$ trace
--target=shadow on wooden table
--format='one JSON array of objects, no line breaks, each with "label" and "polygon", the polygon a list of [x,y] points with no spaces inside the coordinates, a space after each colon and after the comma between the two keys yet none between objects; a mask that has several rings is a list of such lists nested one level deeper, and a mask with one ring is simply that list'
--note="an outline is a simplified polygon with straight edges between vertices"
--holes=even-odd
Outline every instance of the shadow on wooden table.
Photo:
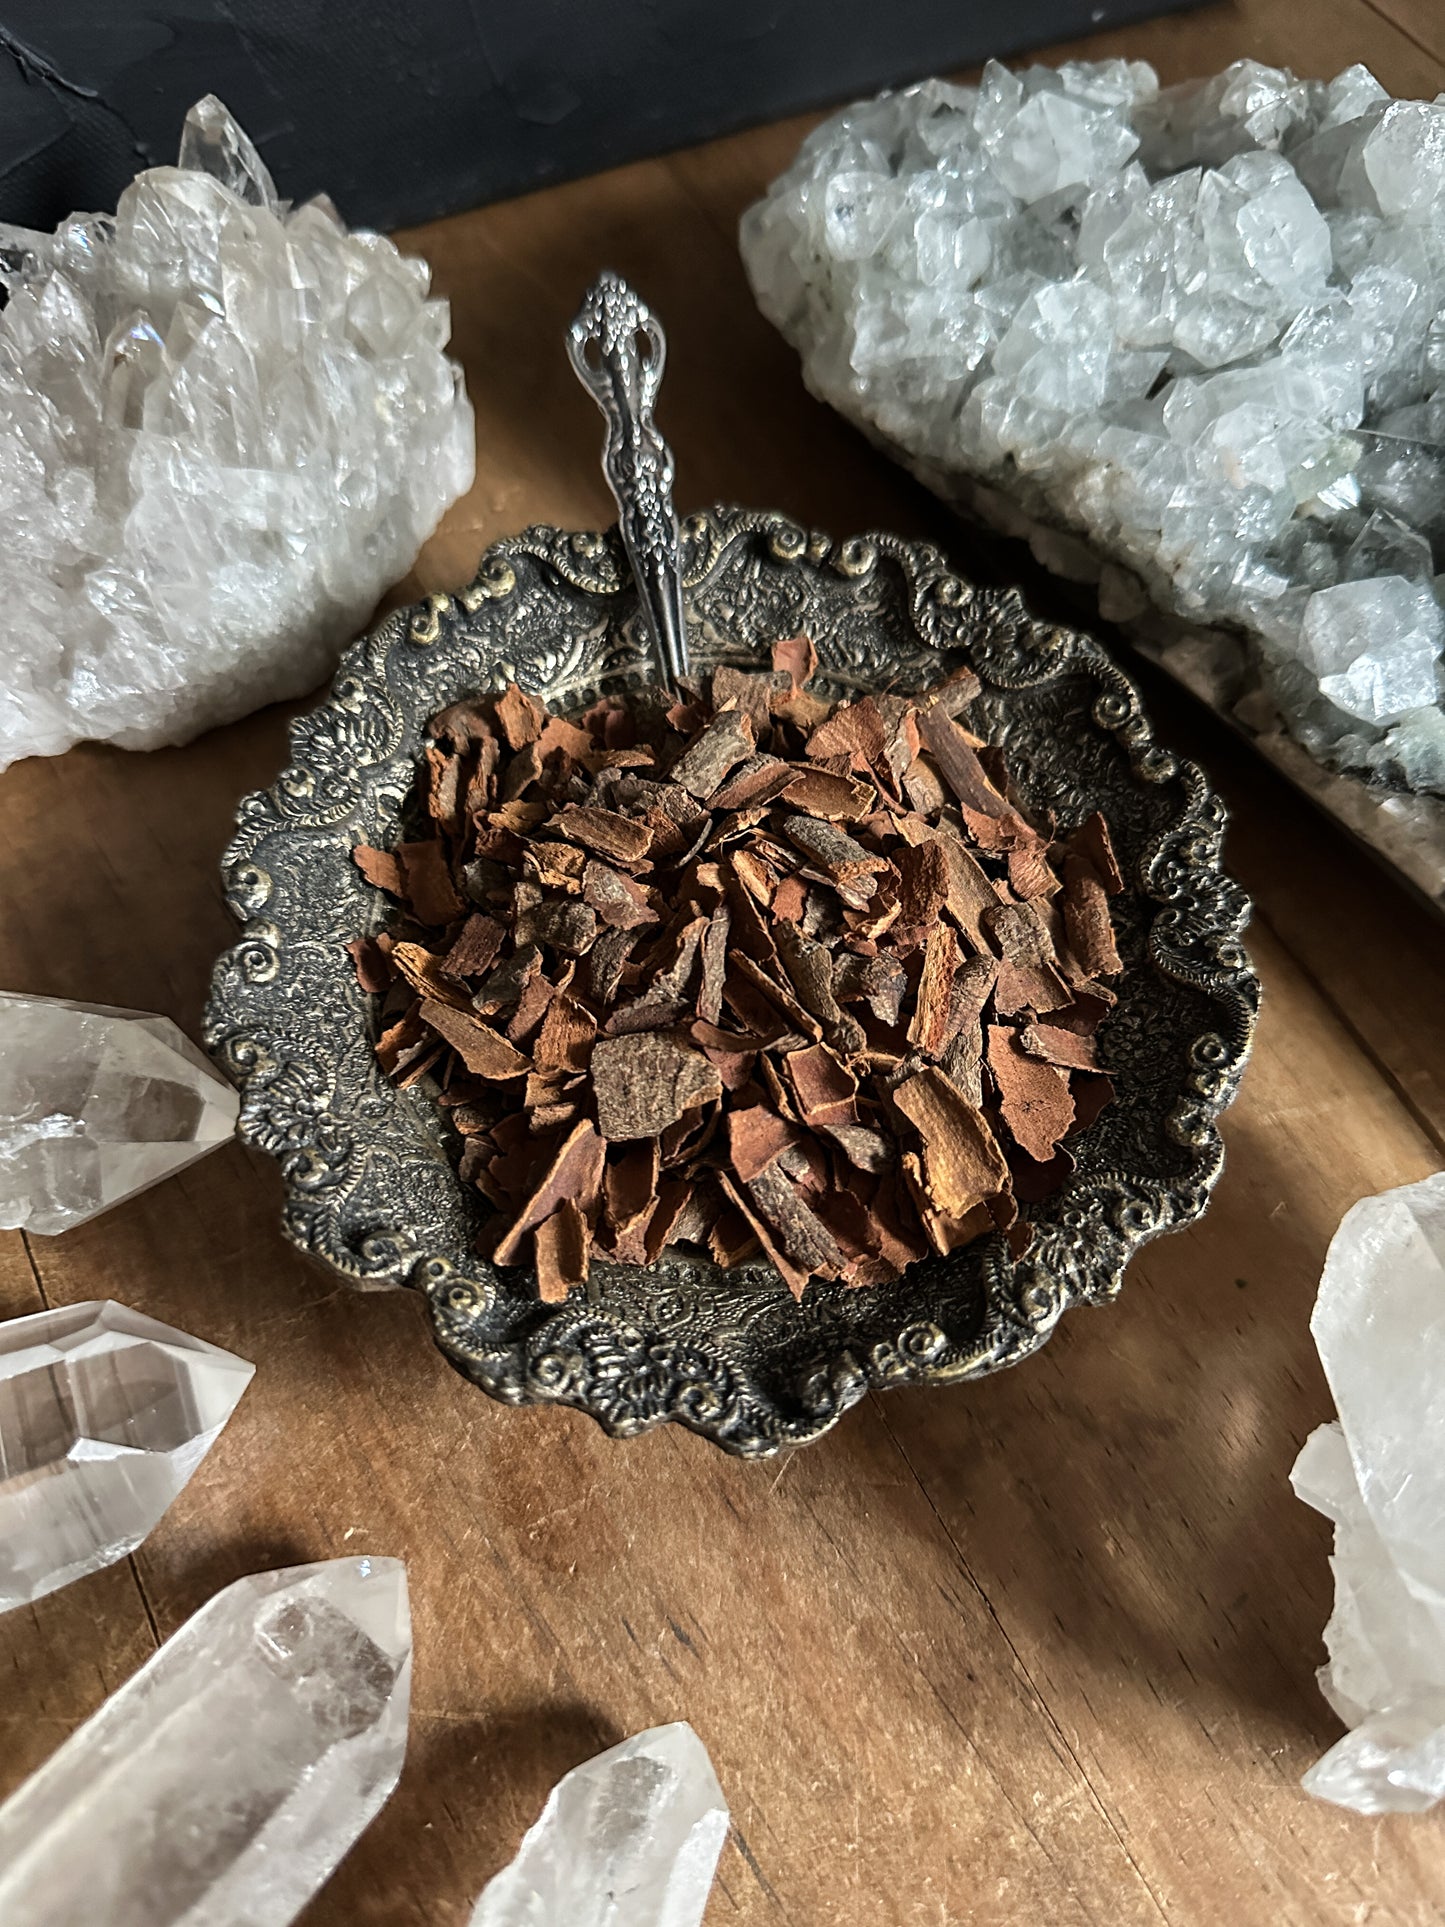
[{"label": "shadow on wooden table", "polygon": [[426,1840],[439,1861],[451,1862],[447,1875],[416,1896],[425,1915],[436,1891],[481,1891],[490,1877],[512,1858],[525,1830],[535,1821],[552,1786],[569,1770],[625,1737],[595,1707],[564,1697],[553,1700],[507,1702],[483,1718],[446,1719],[414,1709],[406,1766],[399,1787],[367,1831],[367,1853],[346,1859],[300,1921],[385,1921],[395,1918],[395,1893],[383,1900],[378,1894],[375,1868],[418,1859],[417,1844]]},{"label": "shadow on wooden table", "polygon": [[1226,1125],[1231,1161],[1204,1221],[1146,1248],[1135,1261],[1116,1306],[1070,1313],[1044,1351],[1017,1369],[952,1393],[910,1391],[879,1400],[881,1412],[1044,1702],[1088,1752],[1122,1726],[1120,1700],[1149,1698],[1173,1709],[1173,1724],[1267,1758],[1286,1748],[1303,1764],[1339,1731],[1313,1680],[1331,1596],[1328,1525],[1294,1497],[1287,1476],[1304,1436],[1329,1410],[1307,1323],[1334,1213],[1299,1169],[1303,1147],[1241,1106]]}]

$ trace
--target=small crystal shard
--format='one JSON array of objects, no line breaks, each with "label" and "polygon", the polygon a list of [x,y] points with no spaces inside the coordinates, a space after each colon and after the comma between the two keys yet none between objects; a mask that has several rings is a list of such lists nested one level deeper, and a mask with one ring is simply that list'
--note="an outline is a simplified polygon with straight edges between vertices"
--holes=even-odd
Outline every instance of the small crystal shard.
[{"label": "small crystal shard", "polygon": [[728,1808],[704,1746],[690,1726],[680,1722],[647,1730],[574,1769],[554,1787],[537,1822],[525,1836],[516,1859],[487,1885],[471,1918],[475,1927],[645,1927],[700,1927],[729,1820]]},{"label": "small crystal shard", "polygon": [[0,1612],[16,1608],[126,1556],[146,1538],[212,1447],[254,1373],[253,1365],[223,1350],[108,1300],[61,1307],[0,1324]]},{"label": "small crystal shard", "polygon": [[324,196],[294,208],[278,194],[255,148],[218,100],[207,96],[187,115],[177,166],[147,168],[123,192],[115,215],[72,215],[53,235],[0,227],[0,488],[6,540],[0,552],[0,769],[25,754],[55,754],[86,737],[143,749],[174,742],[317,684],[474,475],[473,424],[459,369],[443,352],[450,328],[447,303],[429,296],[428,268],[374,233],[348,231]]},{"label": "small crystal shard", "polygon": [[1281,716],[1312,754],[1382,785],[1445,792],[1445,767],[1419,717],[1440,710],[1445,554],[1445,101],[1396,102],[1359,66],[1324,85],[1244,59],[1210,80],[1160,91],[1150,68],[1112,60],[1011,73],[991,62],[973,88],[928,82],[851,107],[818,128],[741,226],[743,259],[764,314],[800,349],[810,386],[902,456],[946,496],[1029,541],[1048,567],[1101,585],[1101,604],[1151,637],[1197,645],[1205,623],[1236,656],[1234,704]]},{"label": "small crystal shard", "polygon": [[0,1226],[53,1235],[81,1222],[155,1184],[231,1138],[239,1109],[238,1095],[171,1020],[146,1013],[0,991]]},{"label": "small crystal shard", "polygon": [[387,1799],[399,1775],[406,1746],[412,1640],[403,1565],[392,1558],[353,1558],[246,1576],[214,1596],[0,1808],[0,1920],[12,1927],[287,1927]]},{"label": "small crystal shard", "polygon": [[1423,1811],[1445,1797],[1445,1355],[1445,1179],[1444,1173],[1361,1202],[1346,1214],[1329,1248],[1311,1326],[1340,1417],[1316,1430],[1299,1455],[1292,1476],[1296,1493],[1335,1522],[1335,1608],[1324,1634],[1330,1657],[1318,1675],[1323,1693],[1350,1730],[1305,1776],[1304,1786],[1321,1797],[1366,1813]]}]

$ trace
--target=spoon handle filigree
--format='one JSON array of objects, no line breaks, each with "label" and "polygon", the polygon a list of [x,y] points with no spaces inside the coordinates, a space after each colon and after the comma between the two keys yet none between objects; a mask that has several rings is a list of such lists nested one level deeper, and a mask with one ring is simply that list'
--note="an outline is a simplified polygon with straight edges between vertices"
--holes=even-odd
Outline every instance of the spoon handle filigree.
[{"label": "spoon handle filigree", "polygon": [[651,414],[665,365],[666,339],[656,317],[622,278],[609,271],[601,274],[588,292],[568,335],[568,353],[577,375],[596,400],[608,423],[602,466],[618,505],[620,530],[637,585],[641,606],[664,679],[674,685],[689,671],[688,648],[682,597],[678,523],[672,500],[674,465],[671,451],[657,429]]}]

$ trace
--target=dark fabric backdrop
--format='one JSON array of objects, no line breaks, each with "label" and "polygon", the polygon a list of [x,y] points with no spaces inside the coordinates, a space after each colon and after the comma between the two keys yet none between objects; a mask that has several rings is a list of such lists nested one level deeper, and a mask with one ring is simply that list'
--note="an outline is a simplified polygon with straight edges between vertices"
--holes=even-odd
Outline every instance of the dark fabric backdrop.
[{"label": "dark fabric backdrop", "polygon": [[183,112],[202,93],[218,93],[256,141],[284,193],[299,200],[324,187],[351,223],[390,229],[786,114],[1120,21],[1180,8],[1193,0],[0,0],[0,219],[47,228],[72,210],[108,209],[138,167],[173,160]]}]

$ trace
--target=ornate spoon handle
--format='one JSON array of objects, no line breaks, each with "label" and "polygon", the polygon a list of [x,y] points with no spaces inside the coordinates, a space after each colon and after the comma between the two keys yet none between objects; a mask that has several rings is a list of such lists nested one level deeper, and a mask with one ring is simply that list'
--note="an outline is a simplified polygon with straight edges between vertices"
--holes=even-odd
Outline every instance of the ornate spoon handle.
[{"label": "ornate spoon handle", "polygon": [[653,423],[652,410],[665,364],[665,337],[656,317],[622,278],[605,270],[590,288],[568,334],[568,353],[578,377],[593,396],[608,422],[602,466],[618,505],[620,529],[638,589],[641,606],[665,680],[674,685],[690,668],[682,598],[678,524],[672,501],[673,455]]}]

